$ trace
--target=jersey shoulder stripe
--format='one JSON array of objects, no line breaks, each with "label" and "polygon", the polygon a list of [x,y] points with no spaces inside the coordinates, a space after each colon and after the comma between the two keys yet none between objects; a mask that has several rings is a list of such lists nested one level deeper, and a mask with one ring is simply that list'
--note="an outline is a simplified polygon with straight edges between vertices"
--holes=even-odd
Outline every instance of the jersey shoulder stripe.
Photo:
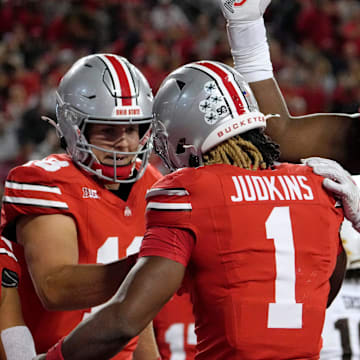
[{"label": "jersey shoulder stripe", "polygon": [[146,194],[146,200],[152,197],[159,196],[185,196],[189,195],[189,193],[186,189],[182,188],[154,188],[149,190],[148,190]]},{"label": "jersey shoulder stripe", "polygon": [[192,207],[191,203],[171,203],[153,202],[149,202],[147,205],[146,210],[165,211],[191,211]]},{"label": "jersey shoulder stripe", "polygon": [[12,253],[13,251],[13,247],[12,242],[5,238],[6,237],[1,236],[0,239],[0,246],[1,248],[5,248],[6,249]]},{"label": "jersey shoulder stripe", "polygon": [[61,191],[60,188],[56,186],[42,185],[33,184],[27,183],[22,183],[14,181],[7,180],[5,183],[5,188],[10,189],[18,190],[21,191],[25,191],[27,190],[32,191],[47,192],[61,195]]},{"label": "jersey shoulder stripe", "polygon": [[47,200],[36,198],[17,197],[15,196],[4,196],[3,199],[3,203],[7,203],[17,205],[24,205],[42,207],[61,209],[69,209],[69,208],[66,202],[59,201]]},{"label": "jersey shoulder stripe", "polygon": [[[3,203],[6,204],[25,206],[41,207],[46,208],[62,209],[66,210],[69,209],[68,205],[63,199],[62,191],[59,186],[45,184],[41,184],[34,182],[26,182],[8,179],[5,183],[5,193],[3,197]],[[43,180],[46,178],[42,177],[40,178]]]},{"label": "jersey shoulder stripe", "polygon": [[168,187],[170,188],[162,187],[157,188],[153,188],[149,190],[146,195],[147,205],[146,210],[165,211],[192,211],[192,204],[188,201],[183,201],[189,199],[180,199],[183,197],[189,197],[189,192],[185,188],[177,187]]},{"label": "jersey shoulder stripe", "polygon": [[6,255],[10,257],[16,261],[17,261],[17,259],[14,254],[10,251],[2,247],[0,249],[0,255]]}]

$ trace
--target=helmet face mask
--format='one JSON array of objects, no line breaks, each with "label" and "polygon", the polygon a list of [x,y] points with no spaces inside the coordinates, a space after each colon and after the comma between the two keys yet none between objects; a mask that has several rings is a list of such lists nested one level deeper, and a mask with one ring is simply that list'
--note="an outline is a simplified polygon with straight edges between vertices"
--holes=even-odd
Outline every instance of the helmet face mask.
[{"label": "helmet face mask", "polygon": [[187,149],[181,150],[179,149],[181,145],[176,149],[174,149],[172,143],[168,143],[168,134],[165,127],[163,123],[159,121],[155,122],[154,135],[154,149],[157,155],[161,158],[165,165],[170,171],[174,171],[180,168],[188,166],[182,162],[181,156],[175,156],[176,153],[180,151],[183,153],[183,151],[190,151]]},{"label": "helmet face mask", "polygon": [[156,152],[163,160],[166,166],[172,171],[182,167],[198,166],[202,164],[202,155],[222,142],[234,136],[256,128],[265,128],[266,124],[265,116],[260,112],[254,96],[249,86],[241,75],[228,65],[212,61],[201,61],[185,65],[174,71],[164,80],[155,97],[154,105],[155,125],[154,143]]},{"label": "helmet face mask", "polygon": [[[109,182],[118,183],[125,183],[137,181],[143,174],[148,163],[150,154],[152,150],[152,134],[153,116],[152,112],[153,98],[152,93],[147,81],[138,69],[129,63],[126,59],[119,56],[106,54],[98,54],[88,56],[77,61],[61,80],[57,93],[57,103],[56,112],[59,129],[66,142],[67,151],[75,163],[88,172]],[[139,129],[139,145],[135,151],[131,152],[99,147],[88,142],[87,131],[90,124],[103,124],[115,126],[130,126],[137,125]],[[94,153],[94,149],[108,154],[113,159],[112,166],[101,164]],[[119,156],[134,157],[129,165],[116,165],[116,160]]]}]

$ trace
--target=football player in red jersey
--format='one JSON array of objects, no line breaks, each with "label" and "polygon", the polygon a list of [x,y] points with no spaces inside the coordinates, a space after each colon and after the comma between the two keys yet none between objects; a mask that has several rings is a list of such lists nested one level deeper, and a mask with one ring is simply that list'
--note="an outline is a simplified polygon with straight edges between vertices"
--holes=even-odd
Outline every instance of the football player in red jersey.
[{"label": "football player in red jersey", "polygon": [[[38,353],[45,351],[73,329],[79,323],[113,295],[121,282],[122,274],[126,274],[133,262],[131,257],[119,260],[138,251],[145,228],[145,193],[160,176],[157,170],[147,164],[152,149],[151,138],[153,96],[150,87],[141,72],[124,58],[110,54],[96,54],[84,57],[77,61],[61,80],[57,92],[57,124],[48,119],[56,128],[69,154],[51,155],[42,160],[32,161],[11,170],[6,180],[1,219],[1,232],[5,237],[22,245],[16,252],[23,274],[23,280],[19,288],[25,321],[33,335]],[[151,325],[139,336],[144,337],[134,355],[135,359],[156,359],[158,355]],[[132,359],[137,340],[134,340],[115,359]]]},{"label": "football player in red jersey", "polygon": [[[239,1],[217,0],[227,22],[228,36],[235,67],[246,79],[253,91],[258,102],[260,110],[264,113],[276,113],[280,116],[268,119],[266,132],[281,145],[281,159],[288,161],[298,161],[303,157],[318,155],[330,157],[339,161],[353,172],[359,173],[360,169],[358,159],[353,156],[354,149],[358,148],[358,136],[352,135],[360,133],[359,122],[356,118],[360,114],[314,114],[295,117],[290,115],[274,76],[272,66],[263,15],[271,0],[249,0]],[[185,301],[179,300],[181,304],[177,305],[178,297],[176,295],[174,300],[166,305],[158,316],[160,320],[154,322],[156,332],[161,334],[163,329],[157,330],[157,326],[165,325],[166,321],[165,314],[169,314],[170,306],[178,309],[174,314],[177,320],[174,324],[175,328],[168,327],[173,335],[173,328],[186,329],[186,324],[191,322],[191,314]],[[161,355],[168,360],[170,348],[182,355],[185,347],[186,359],[191,359],[193,346],[188,342],[189,338],[180,335],[176,340],[172,336],[167,343],[163,338],[158,342]],[[188,314],[183,325],[175,325],[181,323],[181,313]]]},{"label": "football player in red jersey", "polygon": [[192,360],[195,356],[197,342],[194,325],[194,319],[189,293],[185,293],[180,296],[176,294],[168,301],[156,316],[153,321],[153,325],[157,344],[162,360],[170,360],[175,359]]},{"label": "football player in red jersey", "polygon": [[38,359],[104,359],[112,356],[149,323],[176,291],[189,291],[194,310],[197,341],[196,359],[243,359],[318,359],[321,346],[321,334],[326,308],[332,301],[341,284],[346,264],[346,256],[339,237],[339,228],[344,216],[334,198],[323,189],[323,177],[314,174],[309,166],[289,164],[275,164],[280,150],[264,133],[267,118],[259,110],[251,89],[238,72],[224,64],[208,61],[201,61],[183,66],[170,74],[161,85],[154,102],[155,124],[155,150],[172,172],[157,182],[147,194],[147,228],[140,252],[139,259],[122,284],[110,304],[86,320],[64,339]]},{"label": "football player in red jersey", "polygon": [[20,268],[12,249],[12,243],[3,237],[0,237],[0,271],[1,277],[0,300],[0,331],[1,335],[0,348],[0,360],[31,360],[35,355],[35,349],[33,339],[29,330],[24,323],[17,287],[19,282],[20,274]]}]

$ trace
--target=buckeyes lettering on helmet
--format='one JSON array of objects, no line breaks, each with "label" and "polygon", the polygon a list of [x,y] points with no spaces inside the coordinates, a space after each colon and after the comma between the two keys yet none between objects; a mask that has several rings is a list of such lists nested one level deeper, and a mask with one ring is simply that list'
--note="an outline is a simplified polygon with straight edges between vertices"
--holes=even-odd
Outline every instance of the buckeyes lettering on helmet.
[{"label": "buckeyes lettering on helmet", "polygon": [[[155,120],[156,128],[163,129],[160,136],[156,134],[157,149],[161,149],[161,156],[171,171],[178,168],[193,166],[193,157],[200,159],[204,153],[218,144],[231,137],[258,127],[265,127],[266,123],[264,115],[260,113],[255,99],[250,88],[241,75],[228,65],[212,61],[201,61],[185,65],[174,71],[163,81],[155,97],[154,106]],[[186,143],[182,145],[182,152],[177,151],[180,139],[186,139]],[[179,83],[187,84],[180,88]]]}]

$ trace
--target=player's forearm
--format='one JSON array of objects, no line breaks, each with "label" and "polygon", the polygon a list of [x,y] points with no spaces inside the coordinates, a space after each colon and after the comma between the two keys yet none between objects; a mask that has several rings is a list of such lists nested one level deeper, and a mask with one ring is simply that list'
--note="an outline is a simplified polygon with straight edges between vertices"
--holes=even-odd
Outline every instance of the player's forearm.
[{"label": "player's forearm", "polygon": [[[129,326],[125,316],[116,316],[121,313],[121,305],[115,302],[89,317],[89,318],[78,325],[76,329],[67,336],[61,347],[61,352],[64,360],[94,360],[109,359],[117,353],[122,350],[131,338],[137,335],[140,330],[134,330]],[[52,352],[53,350],[48,351]]]},{"label": "player's forearm", "polygon": [[133,354],[133,360],[158,360],[160,356],[156,342],[153,326],[152,322],[140,333],[138,342],[137,346]]},{"label": "player's forearm", "polygon": [[[80,323],[71,333],[55,345],[47,352],[47,356],[44,354],[37,356],[35,360],[45,360],[47,357],[52,359],[77,360],[94,360],[109,359],[122,350],[127,343],[143,329],[146,323],[140,321],[136,327],[130,326],[134,321],[129,320],[127,316],[129,312],[122,309],[123,305],[119,301],[115,301],[91,315],[85,320]],[[154,359],[149,354],[143,359]]]},{"label": "player's forearm", "polygon": [[332,158],[338,161],[351,172],[355,172],[360,169],[360,162],[353,161],[353,157],[350,150],[355,145],[348,139],[353,127],[359,120],[350,114],[338,114],[330,113],[312,114],[301,116],[292,116],[290,115],[280,90],[275,79],[269,79],[251,83],[250,84],[256,98],[260,109],[264,114],[275,113],[281,116],[268,119],[267,124],[266,133],[281,146],[281,161],[299,162],[301,158],[313,156],[319,156]]},{"label": "player's forearm", "polygon": [[40,298],[44,306],[49,310],[71,310],[91,307],[99,305],[110,299],[115,293],[131,268],[134,262],[134,258],[127,258],[108,264],[74,265],[66,265],[59,269],[55,272],[47,276],[38,292]]},{"label": "player's forearm", "polygon": [[62,345],[49,350],[48,354],[54,355],[51,359],[79,360],[104,359],[110,358],[124,347],[130,339],[137,335],[146,327],[179,287],[184,277],[185,267],[181,264],[171,260],[155,256],[149,256],[140,259],[120,287],[116,295],[105,307],[91,315],[77,326],[66,338]]},{"label": "player's forearm", "polygon": [[276,81],[274,78],[273,78],[263,80],[249,83],[259,106],[260,111],[264,114],[277,114],[281,116],[279,117],[270,118],[267,122],[266,133],[274,139],[275,141],[282,138],[287,129],[290,120],[290,116],[284,99]]}]

